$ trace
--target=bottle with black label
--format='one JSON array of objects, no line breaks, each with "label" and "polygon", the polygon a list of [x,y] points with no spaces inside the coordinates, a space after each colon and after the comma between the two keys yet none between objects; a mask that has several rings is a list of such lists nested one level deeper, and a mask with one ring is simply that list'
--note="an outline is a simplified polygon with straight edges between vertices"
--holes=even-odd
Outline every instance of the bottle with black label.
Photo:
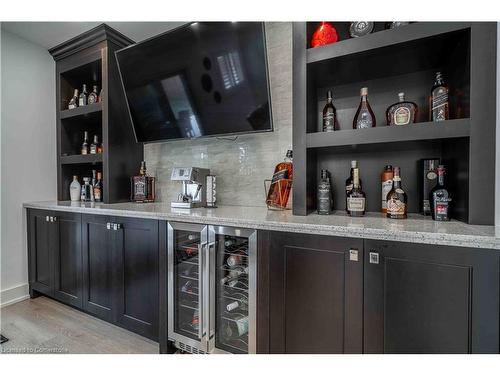
[{"label": "bottle with black label", "polygon": [[322,128],[323,132],[330,132],[335,131],[336,115],[336,109],[333,104],[332,101],[332,94],[331,90],[328,90],[327,95],[327,102],[323,109],[323,119]]},{"label": "bottle with black label", "polygon": [[[347,210],[347,197],[352,190],[353,186],[353,170],[356,168],[358,168],[358,163],[356,160],[352,160],[354,161],[351,161],[351,166],[350,175],[346,180],[345,186],[346,192],[346,212]],[[362,188],[362,181],[361,179],[359,180],[360,188]]]},{"label": "bottle with black label", "polygon": [[440,221],[450,221],[450,207],[451,197],[448,190],[445,185],[444,180],[445,172],[445,168],[443,165],[439,165],[437,172],[438,176],[438,184],[431,190],[429,198],[430,202],[430,207],[433,220]]},{"label": "bottle with black label", "polygon": [[407,195],[403,189],[401,184],[400,169],[399,167],[394,167],[394,174],[392,188],[387,195],[387,217],[393,219],[407,219]]},{"label": "bottle with black label", "polygon": [[328,171],[323,169],[321,172],[321,177],[320,181],[318,185],[317,200],[317,213],[323,215],[327,215],[331,214],[332,208],[332,194],[330,180],[328,175]]},{"label": "bottle with black label", "polygon": [[353,188],[347,196],[347,211],[350,216],[365,216],[366,200],[366,195],[362,190],[360,184],[359,172],[359,168],[353,168]]},{"label": "bottle with black label", "polygon": [[419,206],[419,211],[424,215],[431,215],[429,196],[431,190],[436,186],[437,182],[437,168],[440,161],[436,158],[431,159],[421,159],[419,162],[418,172],[419,170],[418,182]]},{"label": "bottle with black label", "polygon": [[436,75],[435,82],[431,90],[431,107],[430,120],[438,122],[439,121],[444,121],[449,119],[449,88],[445,83],[441,72],[437,72]]}]

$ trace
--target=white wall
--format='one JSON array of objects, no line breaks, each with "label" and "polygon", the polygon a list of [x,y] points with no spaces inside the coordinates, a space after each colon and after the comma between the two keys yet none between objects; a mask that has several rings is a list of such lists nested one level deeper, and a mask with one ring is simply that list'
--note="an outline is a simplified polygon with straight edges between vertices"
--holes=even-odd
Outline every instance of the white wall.
[{"label": "white wall", "polygon": [[3,305],[26,296],[28,288],[26,237],[22,206],[23,201],[56,200],[56,140],[55,97],[55,64],[51,55],[44,49],[2,29],[1,36],[1,214],[1,248],[0,303]]}]

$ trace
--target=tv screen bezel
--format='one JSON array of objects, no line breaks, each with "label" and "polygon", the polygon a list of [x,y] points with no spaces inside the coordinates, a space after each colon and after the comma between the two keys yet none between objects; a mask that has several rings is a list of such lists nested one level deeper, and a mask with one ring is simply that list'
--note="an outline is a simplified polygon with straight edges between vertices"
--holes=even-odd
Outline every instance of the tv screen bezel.
[{"label": "tv screen bezel", "polygon": [[[123,78],[118,57],[118,54],[124,51],[147,43],[155,39],[177,31],[191,27],[199,22],[193,21],[176,27],[172,29],[128,46],[114,52],[116,62],[118,69],[122,90],[126,104],[127,112],[133,131],[136,142],[145,144],[170,142],[186,140],[193,140],[207,138],[221,138],[232,137],[249,134],[266,133],[273,132],[274,130],[272,103],[269,69],[269,63],[267,49],[266,37],[265,22],[254,22],[261,24],[263,42],[265,65],[265,70],[267,86],[269,115],[269,122],[270,126],[268,129],[260,130],[225,133],[206,135],[195,137],[166,138],[156,140],[146,141],[138,139],[136,128],[133,120],[125,87],[123,82]],[[211,22],[203,22],[206,23],[213,23]]]}]

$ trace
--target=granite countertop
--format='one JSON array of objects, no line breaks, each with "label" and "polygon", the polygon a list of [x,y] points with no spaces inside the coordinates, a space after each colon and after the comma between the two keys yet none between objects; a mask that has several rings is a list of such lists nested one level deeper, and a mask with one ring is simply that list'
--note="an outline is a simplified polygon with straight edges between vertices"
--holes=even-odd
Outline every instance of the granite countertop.
[{"label": "granite countertop", "polygon": [[149,203],[145,204],[131,203],[104,204],[96,203],[72,203],[67,201],[25,202],[24,208],[30,208],[118,216],[160,219],[185,222],[243,227],[248,228],[347,237],[445,245],[492,249],[500,249],[500,227],[469,225],[458,221],[442,222],[436,222],[429,218],[418,215],[411,215],[405,220],[393,220],[385,218],[377,213],[368,213],[365,217],[353,218],[341,212],[326,216],[311,214],[307,216],[295,216],[289,211],[275,211],[260,207],[222,206],[212,209],[203,208],[187,210],[171,208],[169,203]]}]

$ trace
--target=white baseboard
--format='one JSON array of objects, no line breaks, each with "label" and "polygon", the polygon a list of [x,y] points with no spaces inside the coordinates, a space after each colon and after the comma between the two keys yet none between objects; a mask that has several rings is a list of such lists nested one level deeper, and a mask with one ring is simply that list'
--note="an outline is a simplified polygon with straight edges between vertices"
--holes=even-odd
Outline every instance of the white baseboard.
[{"label": "white baseboard", "polygon": [[8,289],[0,291],[0,308],[2,308],[29,298],[29,288],[28,284],[22,284],[15,287]]}]

